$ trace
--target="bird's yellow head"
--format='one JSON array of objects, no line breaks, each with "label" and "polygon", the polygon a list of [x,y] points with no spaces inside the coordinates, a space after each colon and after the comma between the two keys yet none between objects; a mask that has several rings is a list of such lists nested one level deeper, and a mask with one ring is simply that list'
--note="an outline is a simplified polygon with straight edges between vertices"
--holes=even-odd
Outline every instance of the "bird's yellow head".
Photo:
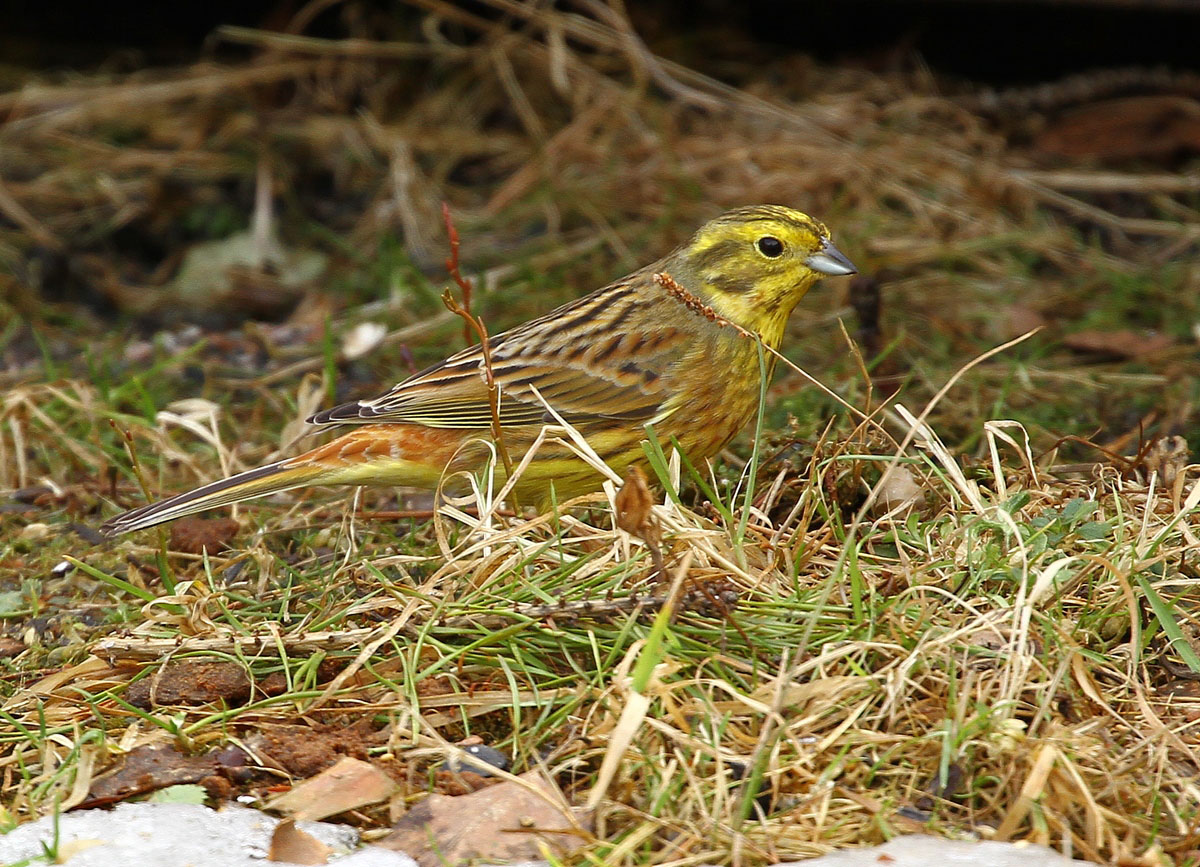
[{"label": "bird's yellow head", "polygon": [[690,241],[669,258],[668,267],[674,269],[673,278],[699,294],[717,313],[744,328],[758,333],[769,345],[778,346],[791,310],[819,277],[847,275],[857,272],[852,263],[831,243],[828,229],[821,223],[796,210],[771,204],[734,209],[702,226]]}]

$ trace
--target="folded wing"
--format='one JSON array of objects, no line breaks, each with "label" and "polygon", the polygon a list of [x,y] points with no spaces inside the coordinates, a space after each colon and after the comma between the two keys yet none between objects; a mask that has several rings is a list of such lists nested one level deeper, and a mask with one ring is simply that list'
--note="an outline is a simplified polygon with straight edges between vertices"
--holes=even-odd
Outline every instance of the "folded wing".
[{"label": "folded wing", "polygon": [[[648,299],[640,297],[628,282],[617,283],[491,340],[492,372],[501,394],[500,415],[501,425],[538,425],[553,421],[535,392],[568,421],[580,425],[607,420],[642,421],[656,417],[667,399],[672,368],[682,360],[689,342],[689,333],[656,317]],[[482,351],[477,344],[402,382],[377,398],[349,403],[316,414],[309,421],[316,424],[399,422],[440,428],[487,429],[492,420]]]}]

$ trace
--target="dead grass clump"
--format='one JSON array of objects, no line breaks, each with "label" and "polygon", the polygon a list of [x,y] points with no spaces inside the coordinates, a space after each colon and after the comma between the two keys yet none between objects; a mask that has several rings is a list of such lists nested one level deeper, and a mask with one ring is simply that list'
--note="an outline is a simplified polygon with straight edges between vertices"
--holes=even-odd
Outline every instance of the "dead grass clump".
[{"label": "dead grass clump", "polygon": [[[1092,477],[1063,481],[1029,458],[1022,429],[1002,422],[989,427],[992,474],[969,479],[930,429],[909,419],[917,446],[909,469],[927,495],[909,513],[864,517],[853,531],[819,518],[843,508],[820,483],[800,493],[804,524],[771,519],[779,484],[741,522],[742,498],[724,501],[729,517],[705,518],[669,497],[651,508],[662,539],[665,569],[687,592],[672,597],[642,542],[615,527],[615,479],[604,497],[581,499],[591,512],[517,520],[497,513],[504,494],[482,485],[470,502],[442,506],[434,523],[442,552],[340,557],[321,578],[310,565],[305,582],[322,581],[321,594],[307,597],[291,584],[263,586],[247,597],[244,582],[194,578],[144,605],[126,637],[113,635],[93,647],[96,656],[35,681],[6,700],[5,786],[15,817],[81,802],[110,755],[169,740],[200,752],[268,725],[387,719],[382,757],[444,754],[450,743],[478,733],[509,750],[518,769],[542,763],[576,803],[586,800],[607,755],[616,771],[595,803],[596,837],[588,850],[616,865],[696,859],[764,863],[928,827],[953,836],[1035,840],[1101,862],[1163,853],[1181,857],[1195,847],[1196,696],[1195,614],[1182,594],[1187,553],[1197,545],[1200,487],[1195,466],[1180,468],[1169,487],[1098,466]],[[235,660],[260,673],[281,667],[288,687],[228,709],[186,704],[144,712],[125,702],[126,684],[154,658]],[[835,463],[871,460],[846,441],[808,469],[818,479]],[[316,680],[317,663],[327,654],[341,658],[332,680]],[[633,697],[644,709],[617,739]],[[205,574],[217,575],[227,561],[211,556]],[[259,542],[251,557],[272,559]]]}]

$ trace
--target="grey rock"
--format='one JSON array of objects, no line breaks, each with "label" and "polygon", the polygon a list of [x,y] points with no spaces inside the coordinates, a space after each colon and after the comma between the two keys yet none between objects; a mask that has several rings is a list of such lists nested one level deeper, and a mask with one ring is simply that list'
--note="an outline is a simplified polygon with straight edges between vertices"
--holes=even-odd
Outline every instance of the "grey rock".
[{"label": "grey rock", "polygon": [[[82,810],[58,815],[58,848],[62,862],[72,867],[259,867],[273,863],[266,860],[272,834],[280,820],[261,811],[233,805],[217,810],[194,804],[121,803],[112,810]],[[359,834],[348,826],[317,822],[297,822],[297,827],[321,841],[336,853],[328,862],[343,867],[416,867],[416,862],[404,854],[376,847],[357,849]],[[0,838],[0,865],[31,859],[31,865],[44,864],[42,843],[53,847],[56,818],[49,816],[21,826]]]}]

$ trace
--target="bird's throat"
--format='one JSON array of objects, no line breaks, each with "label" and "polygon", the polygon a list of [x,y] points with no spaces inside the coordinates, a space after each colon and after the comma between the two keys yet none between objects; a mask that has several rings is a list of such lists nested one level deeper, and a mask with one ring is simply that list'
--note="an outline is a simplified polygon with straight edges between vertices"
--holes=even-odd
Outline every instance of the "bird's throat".
[{"label": "bird's throat", "polygon": [[787,293],[774,293],[757,290],[752,290],[744,294],[732,295],[708,287],[706,302],[718,316],[759,337],[767,347],[778,350],[782,343],[788,320],[795,307],[807,292],[810,286],[796,287]]}]

